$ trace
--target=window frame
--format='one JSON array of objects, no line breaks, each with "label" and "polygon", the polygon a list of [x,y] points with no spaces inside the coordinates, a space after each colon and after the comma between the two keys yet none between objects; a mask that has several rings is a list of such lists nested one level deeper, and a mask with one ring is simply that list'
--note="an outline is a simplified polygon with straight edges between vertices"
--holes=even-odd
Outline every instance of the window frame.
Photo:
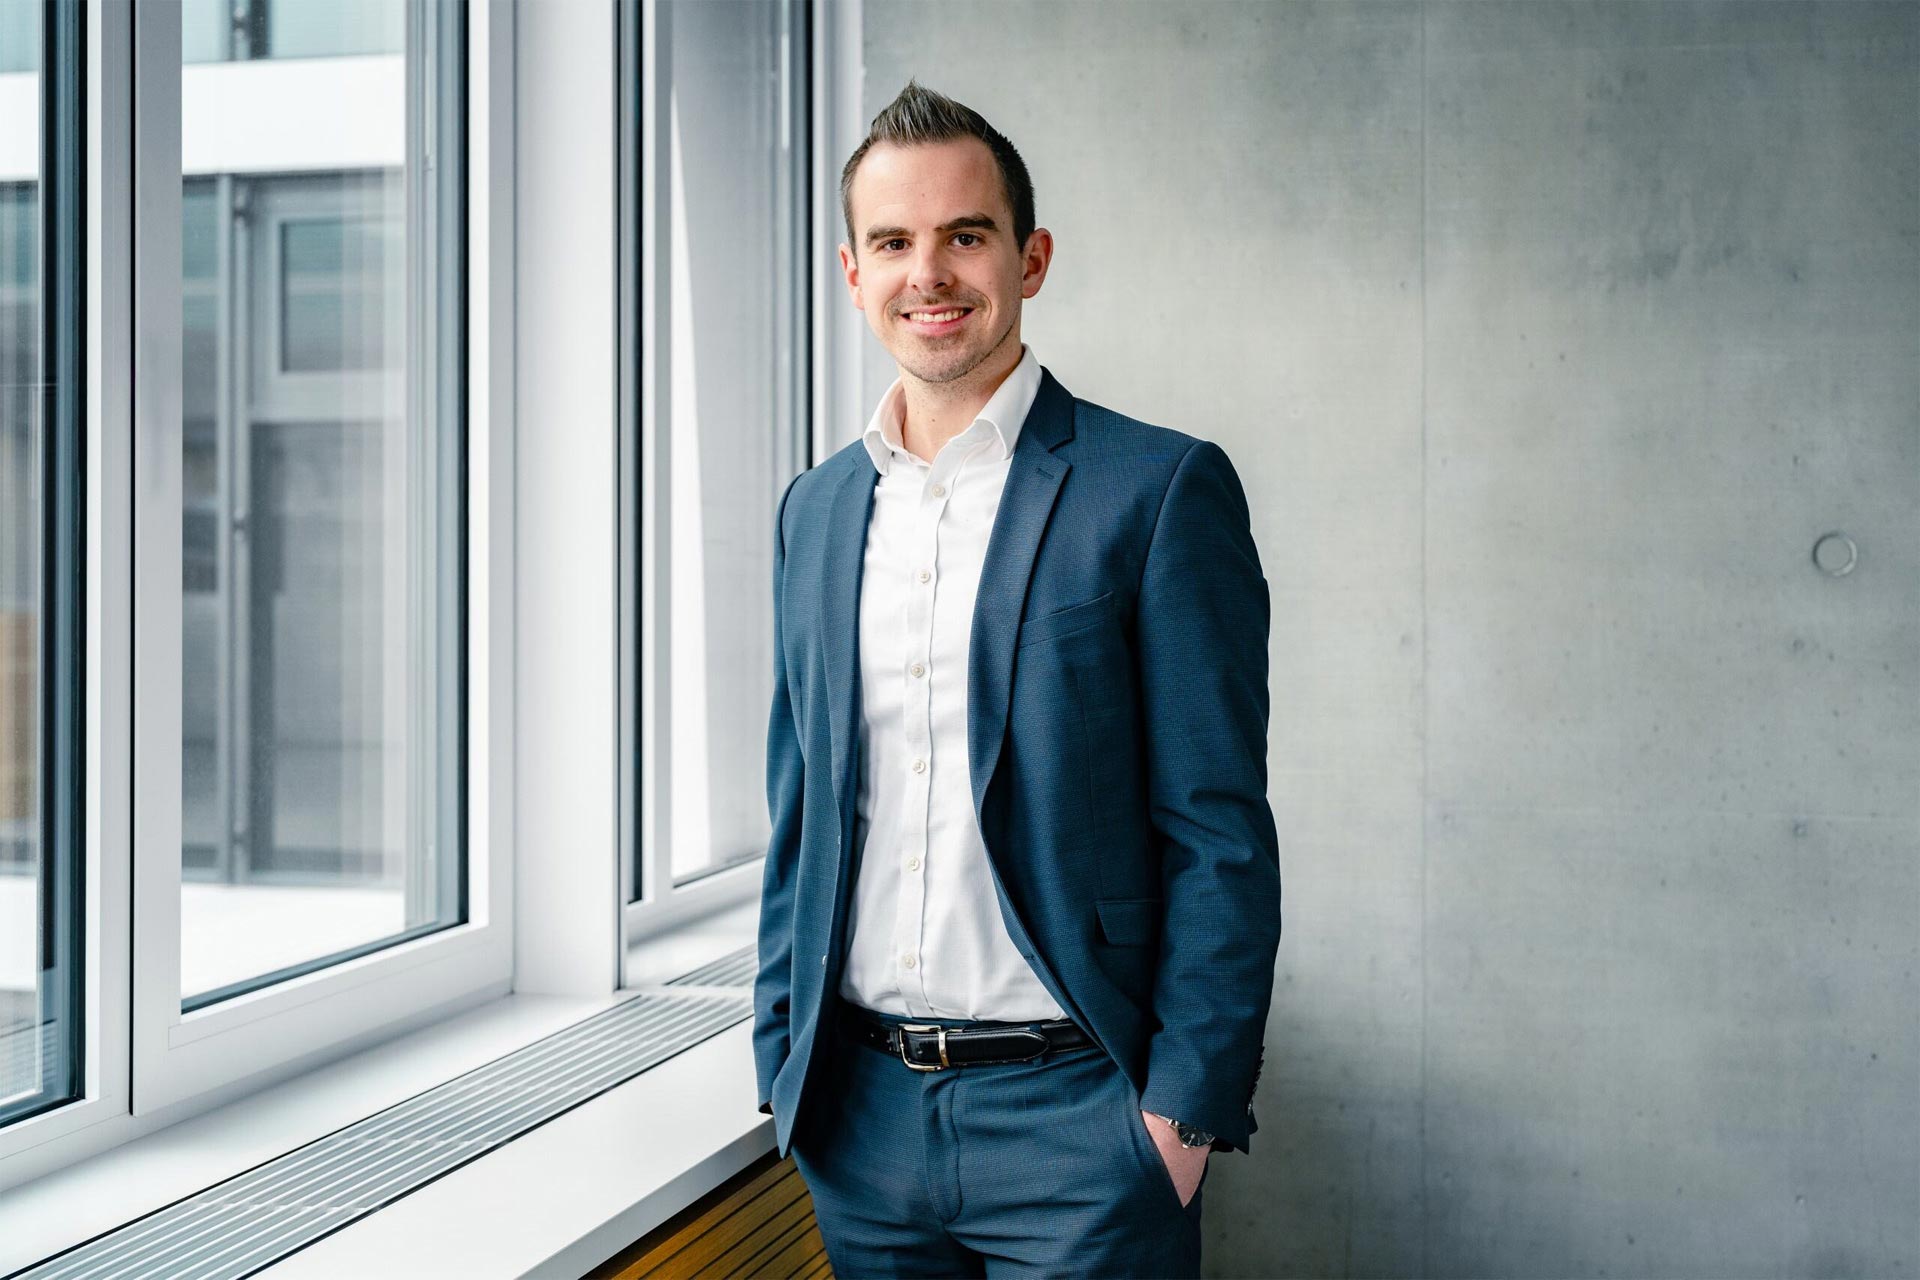
[{"label": "window frame", "polygon": [[[406,409],[407,389],[400,381],[360,370],[297,371],[284,368],[284,315],[279,306],[285,299],[284,231],[288,225],[306,222],[351,221],[362,212],[362,197],[381,181],[375,178],[355,179],[352,197],[330,178],[317,180],[297,175],[276,175],[251,198],[251,253],[260,262],[250,282],[249,311],[255,322],[250,331],[245,378],[251,379],[250,390],[260,411],[268,417],[307,418],[318,415],[345,390],[358,403],[383,403],[396,417]],[[395,186],[407,185],[404,177],[393,180]]]},{"label": "window frame", "polygon": [[[42,387],[38,489],[38,594],[32,650],[36,705],[32,763],[39,867],[34,879],[38,948],[55,954],[50,962],[42,955],[34,990],[35,1027],[56,1027],[61,1082],[49,1088],[50,1064],[41,1060],[37,1087],[0,1110],[10,1126],[85,1098],[90,1031],[86,1023],[86,984],[95,969],[87,952],[85,917],[87,815],[83,804],[87,745],[84,683],[93,668],[85,656],[87,519],[93,510],[86,477],[87,325],[88,121],[85,11],[76,8],[45,6],[39,34],[36,211],[38,383]],[[73,44],[83,51],[79,65],[63,54]]]},{"label": "window frame", "polygon": [[128,1111],[128,1018],[124,978],[131,960],[126,848],[131,715],[129,630],[106,622],[131,588],[127,558],[114,552],[130,545],[130,338],[126,317],[131,211],[123,196],[130,141],[130,50],[125,24],[101,20],[105,0],[91,0],[82,13],[85,209],[84,354],[88,386],[84,407],[84,599],[82,705],[78,708],[83,746],[81,937],[84,1023],[80,1093],[75,1099],[0,1127],[0,1190],[33,1175],[46,1165],[46,1152],[72,1137]]},{"label": "window frame", "polygon": [[[141,707],[134,747],[134,920],[132,1113],[144,1116],[224,1086],[281,1077],[405,1028],[433,1011],[449,1011],[509,991],[513,972],[510,847],[486,822],[489,787],[474,784],[496,746],[485,733],[488,680],[467,683],[467,921],[184,1013],[180,991],[181,815],[180,698],[181,397],[180,244],[182,171],[180,13],[176,6],[138,6],[134,11],[135,231],[134,322],[138,338],[135,420],[134,662]],[[471,492],[483,488],[494,433],[488,397],[471,386],[472,375],[486,367],[467,353],[465,398],[469,489],[464,565],[487,565],[487,505]],[[484,61],[476,58],[473,30],[492,14],[477,6],[468,16],[465,128],[468,158],[498,142]],[[485,255],[470,248],[465,317],[469,338],[484,322],[491,291]],[[474,636],[487,630],[486,595],[470,586],[467,600],[468,674],[487,671],[472,650]],[[472,167],[466,175],[467,245],[484,244],[486,204],[476,197]]]},{"label": "window frame", "polygon": [[[670,630],[663,598],[673,553],[668,512],[650,478],[669,476],[670,350],[665,319],[672,311],[665,239],[669,233],[671,45],[660,0],[646,0],[616,7],[618,280],[619,668],[619,820],[622,986],[629,986],[628,962],[637,943],[754,898],[760,891],[765,853],[674,883],[670,770],[672,730],[665,692],[672,679]],[[789,309],[798,352],[786,396],[793,412],[786,435],[767,441],[801,471],[812,465],[821,351],[813,336],[820,284],[813,241],[820,178],[817,75],[813,51],[822,16],[810,0],[787,0],[789,37],[783,51],[790,84],[782,118],[791,147],[788,212],[793,228]]]},{"label": "window frame", "polygon": [[179,982],[181,404],[180,243],[180,8],[85,0],[86,225],[84,703],[84,1088],[82,1097],[0,1128],[0,1190],[8,1189],[387,1038],[508,993],[514,980],[515,346],[514,14],[511,0],[483,0],[466,8],[465,353],[448,381],[461,389],[466,409],[465,798],[469,922],[181,1017]]}]

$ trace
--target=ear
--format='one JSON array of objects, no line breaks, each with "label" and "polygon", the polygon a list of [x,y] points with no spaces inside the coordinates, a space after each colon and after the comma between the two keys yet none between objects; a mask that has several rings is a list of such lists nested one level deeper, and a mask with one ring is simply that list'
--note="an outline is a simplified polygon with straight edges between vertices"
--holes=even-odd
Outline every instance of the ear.
[{"label": "ear", "polygon": [[1029,236],[1023,256],[1022,298],[1031,299],[1039,292],[1049,269],[1054,247],[1051,232],[1044,228],[1036,228]]},{"label": "ear", "polygon": [[857,261],[848,245],[843,242],[838,248],[839,260],[850,299],[856,309],[864,311],[864,303],[859,282],[859,269]]}]

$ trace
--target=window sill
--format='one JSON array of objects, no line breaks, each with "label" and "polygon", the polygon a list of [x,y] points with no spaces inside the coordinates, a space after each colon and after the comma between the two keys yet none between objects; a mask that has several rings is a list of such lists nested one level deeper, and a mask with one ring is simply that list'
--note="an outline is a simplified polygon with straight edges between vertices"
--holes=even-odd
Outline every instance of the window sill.
[{"label": "window sill", "polygon": [[278,1280],[335,1280],[339,1277],[580,1277],[772,1150],[775,1126],[755,1108],[750,1022],[738,1024],[260,1273]]},{"label": "window sill", "polygon": [[[773,1121],[757,1112],[750,1022],[741,1022],[262,1271],[275,1277],[578,1275],[611,1256],[773,1148]],[[22,1268],[257,1165],[600,1011],[631,993],[589,999],[513,994],[0,1193],[0,1275]]]}]

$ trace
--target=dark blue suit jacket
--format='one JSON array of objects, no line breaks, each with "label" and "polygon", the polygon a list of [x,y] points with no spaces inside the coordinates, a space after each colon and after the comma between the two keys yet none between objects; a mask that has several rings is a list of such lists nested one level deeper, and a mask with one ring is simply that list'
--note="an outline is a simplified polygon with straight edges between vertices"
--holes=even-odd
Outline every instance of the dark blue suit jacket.
[{"label": "dark blue suit jacket", "polygon": [[[1281,922],[1277,835],[1267,796],[1269,600],[1238,475],[1219,446],[1078,400],[1047,372],[1016,443],[978,586],[968,671],[968,761],[974,802],[1006,930],[1060,1007],[1110,1053],[1141,1093],[1142,1107],[1215,1133],[1221,1145],[1247,1150]],[[776,665],[766,758],[771,841],[764,868],[753,1039],[762,1109],[773,1114],[782,1156],[810,1087],[841,975],[852,880],[859,683],[857,606],[876,471],[858,440],[791,482],[778,509],[774,581]]]}]

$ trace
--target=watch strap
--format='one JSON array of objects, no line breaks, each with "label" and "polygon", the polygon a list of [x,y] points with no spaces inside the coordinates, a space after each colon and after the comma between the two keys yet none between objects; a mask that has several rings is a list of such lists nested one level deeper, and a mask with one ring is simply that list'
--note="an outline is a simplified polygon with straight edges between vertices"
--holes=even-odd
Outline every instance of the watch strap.
[{"label": "watch strap", "polygon": [[1172,1117],[1163,1117],[1172,1128],[1182,1145],[1189,1148],[1210,1147],[1215,1140],[1215,1135],[1186,1124]]}]

